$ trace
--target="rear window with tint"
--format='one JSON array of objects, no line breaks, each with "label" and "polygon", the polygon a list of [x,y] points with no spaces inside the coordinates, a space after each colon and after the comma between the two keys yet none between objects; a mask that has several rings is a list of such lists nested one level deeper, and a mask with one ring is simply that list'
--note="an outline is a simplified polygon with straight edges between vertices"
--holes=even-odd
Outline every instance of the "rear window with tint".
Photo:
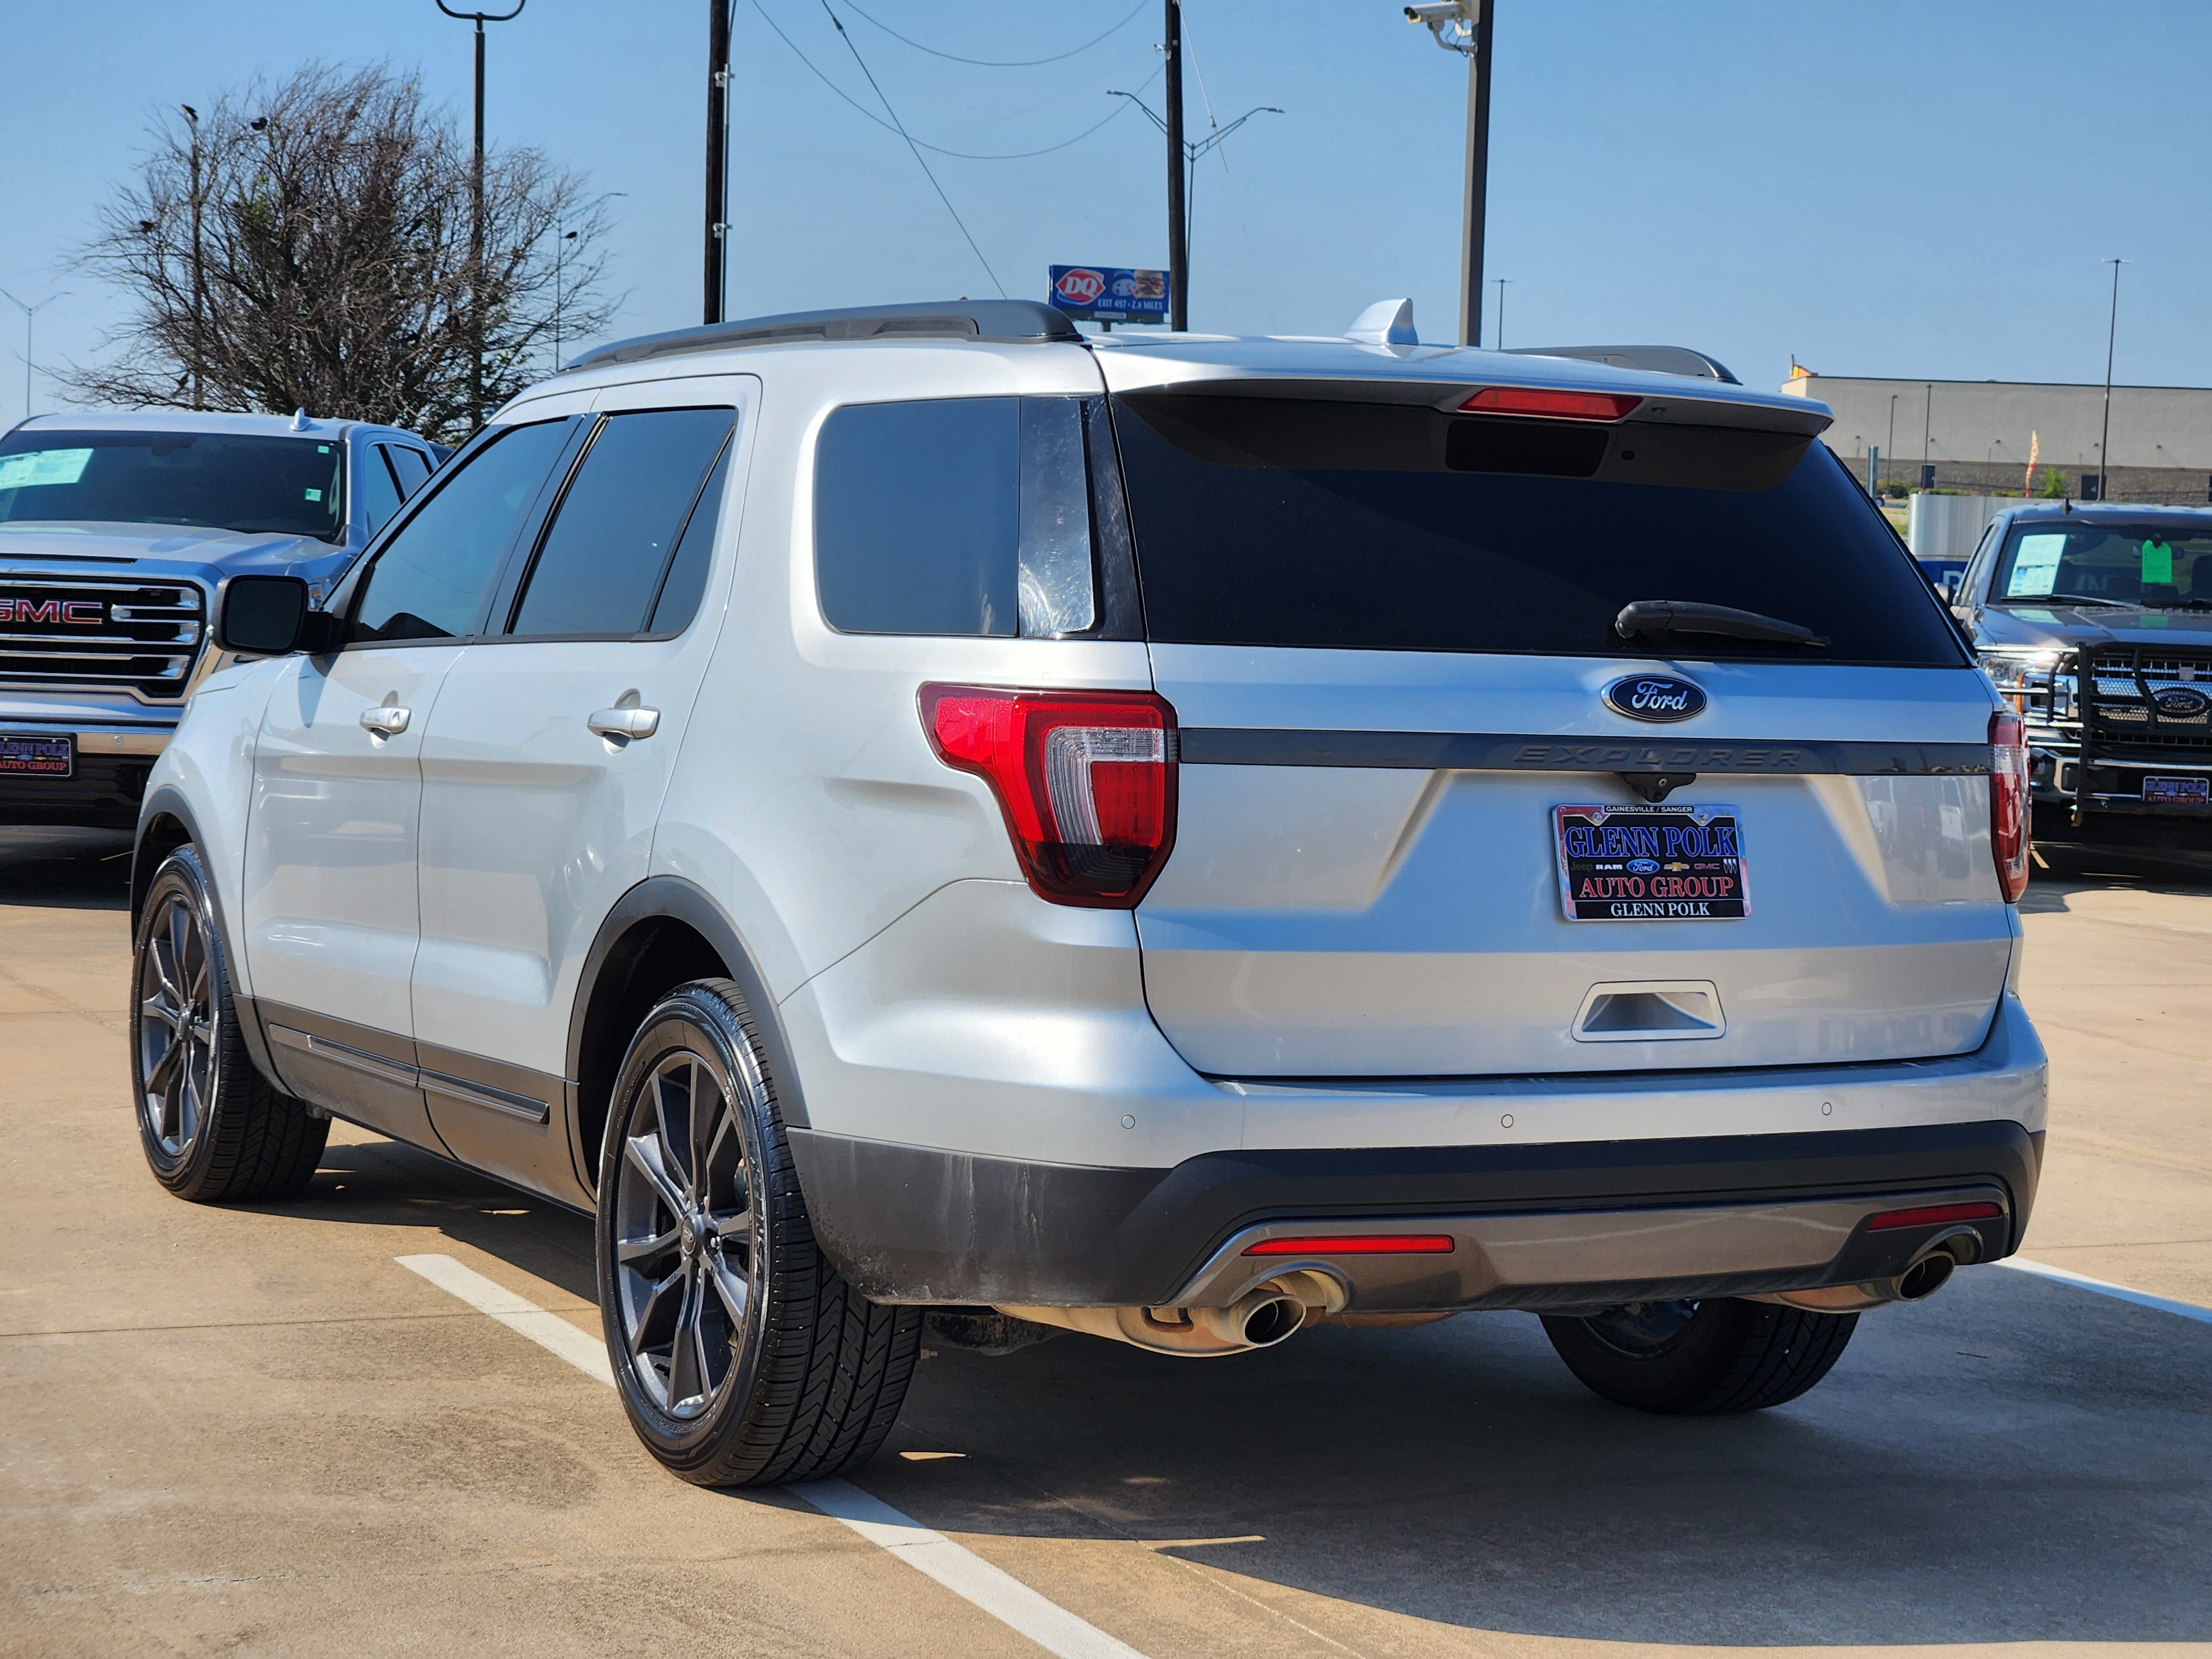
[{"label": "rear window with tint", "polygon": [[817,446],[814,514],[817,591],[826,621],[849,633],[1060,637],[1093,631],[1100,618],[1086,444],[1106,440],[1101,400],[1053,397],[923,400],[844,406],[827,417]]},{"label": "rear window with tint", "polygon": [[[1316,647],[1808,660],[1956,667],[1965,658],[1928,585],[1838,460],[1817,441],[1781,434],[1629,422],[1616,425],[1454,416],[1426,409],[1264,398],[1139,394],[1115,398],[1115,416],[1149,635],[1161,641]],[[1825,650],[1703,635],[1620,638],[1613,620],[1630,602],[1672,599],[1723,605],[1799,624],[1830,639]]]}]

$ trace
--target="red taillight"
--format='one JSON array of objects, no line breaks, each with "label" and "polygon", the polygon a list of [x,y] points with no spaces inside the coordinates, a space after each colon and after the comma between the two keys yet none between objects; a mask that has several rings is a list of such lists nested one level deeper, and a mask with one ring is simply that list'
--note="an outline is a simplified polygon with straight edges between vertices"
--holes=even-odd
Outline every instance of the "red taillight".
[{"label": "red taillight", "polygon": [[1370,1255],[1424,1255],[1452,1253],[1455,1244],[1450,1235],[1416,1234],[1285,1237],[1262,1241],[1248,1247],[1242,1254],[1247,1256]]},{"label": "red taillight", "polygon": [[1490,387],[1474,393],[1459,406],[1462,411],[1505,414],[1609,422],[1623,419],[1642,402],[1640,396],[1514,387]]},{"label": "red taillight", "polygon": [[2006,902],[2017,902],[2028,885],[2031,832],[2028,754],[2023,720],[2017,713],[2000,711],[1990,715],[1988,735],[1991,749],[1990,794],[1992,848],[2001,889]]},{"label": "red taillight", "polygon": [[927,684],[918,696],[922,725],[941,761],[987,779],[1000,801],[1018,860],[1034,891],[1053,902],[1097,908],[1134,908],[1165,861],[1173,842],[1176,799],[1176,726],[1172,706],[1150,693],[1028,691]]},{"label": "red taillight", "polygon": [[1869,1218],[1866,1224],[1868,1231],[1885,1231],[2001,1218],[2005,1212],[1997,1202],[1966,1202],[1881,1212]]}]

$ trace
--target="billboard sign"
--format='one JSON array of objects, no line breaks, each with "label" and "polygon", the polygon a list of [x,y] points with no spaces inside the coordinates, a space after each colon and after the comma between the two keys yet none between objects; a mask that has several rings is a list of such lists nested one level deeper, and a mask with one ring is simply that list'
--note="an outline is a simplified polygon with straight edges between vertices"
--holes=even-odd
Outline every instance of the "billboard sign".
[{"label": "billboard sign", "polygon": [[1169,277],[1164,271],[1109,267],[1053,265],[1050,269],[1049,304],[1074,318],[1109,322],[1165,324],[1169,312]]}]

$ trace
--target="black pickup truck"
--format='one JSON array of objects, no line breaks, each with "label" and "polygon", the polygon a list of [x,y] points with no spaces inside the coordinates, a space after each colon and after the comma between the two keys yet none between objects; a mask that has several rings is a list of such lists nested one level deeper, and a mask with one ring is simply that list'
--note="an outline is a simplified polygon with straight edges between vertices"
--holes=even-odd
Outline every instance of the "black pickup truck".
[{"label": "black pickup truck", "polygon": [[2051,503],[2012,508],[1990,524],[1948,597],[1998,690],[2018,708],[2027,725],[2036,843],[2130,852],[2212,866],[2212,510]]}]

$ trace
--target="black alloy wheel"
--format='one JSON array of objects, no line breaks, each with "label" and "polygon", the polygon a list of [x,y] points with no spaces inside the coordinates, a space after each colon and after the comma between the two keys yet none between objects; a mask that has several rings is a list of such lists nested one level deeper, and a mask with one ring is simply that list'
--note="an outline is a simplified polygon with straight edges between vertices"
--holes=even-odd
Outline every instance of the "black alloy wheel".
[{"label": "black alloy wheel", "polygon": [[294,1197],[311,1182],[327,1139],[328,1121],[271,1085],[253,1065],[240,1030],[210,884],[197,850],[187,845],[169,854],[150,882],[136,933],[130,1024],[134,1101],[143,1148],[155,1178],[179,1196],[203,1203]]},{"label": "black alloy wheel", "polygon": [[1613,1402],[1650,1413],[1683,1415],[1732,1414],[1767,1408],[1795,1399],[1820,1382],[1839,1359],[1856,1324],[1856,1314],[1825,1314],[1735,1298],[1656,1300],[1621,1304],[1589,1316],[1547,1316],[1542,1321],[1547,1334],[1568,1368],[1592,1391]]},{"label": "black alloy wheel", "polygon": [[615,1083],[599,1169],[597,1243],[599,1297],[611,1362],[627,1413],[647,1449],[677,1475],[704,1486],[761,1485],[825,1476],[870,1457],[890,1433],[919,1355],[922,1310],[872,1304],[845,1283],[813,1239],[757,1028],[737,985],[718,979],[680,986],[646,1016]]}]

